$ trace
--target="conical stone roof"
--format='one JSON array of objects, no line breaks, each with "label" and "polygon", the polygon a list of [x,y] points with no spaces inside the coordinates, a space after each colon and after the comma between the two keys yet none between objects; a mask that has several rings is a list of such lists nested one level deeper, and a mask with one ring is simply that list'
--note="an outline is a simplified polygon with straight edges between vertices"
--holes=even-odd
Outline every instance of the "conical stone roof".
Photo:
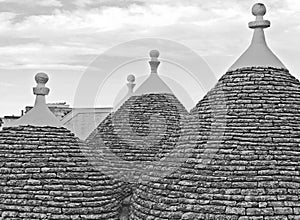
[{"label": "conical stone roof", "polygon": [[[187,113],[186,109],[174,95],[171,91],[163,90],[153,90],[153,88],[141,94],[134,92],[129,99],[124,102],[117,111],[107,116],[104,120],[86,140],[90,148],[99,153],[99,158],[102,162],[98,164],[104,168],[102,169],[114,170],[117,176],[130,183],[135,183],[141,174],[141,173],[146,172],[145,167],[150,164],[162,158],[176,147],[179,139],[184,118]],[[149,88],[157,86],[156,84],[147,83],[154,73],[158,76],[157,69],[159,62],[157,59],[158,55],[158,51],[150,51],[151,61],[150,60],[151,69],[151,73],[149,77],[141,86],[143,91],[146,91],[142,88]],[[139,87],[136,91],[140,91]],[[167,88],[165,85],[163,88]]]},{"label": "conical stone roof", "polygon": [[[36,122],[41,123],[36,120],[31,112],[30,120],[26,120],[26,125],[17,125],[5,128],[0,133],[0,219],[16,220],[51,219],[115,219],[119,219],[122,197],[123,186],[121,182],[112,179],[108,173],[103,174],[93,166],[90,150],[81,142],[68,130],[60,126],[56,126],[50,121],[50,126],[46,126],[46,122],[49,118],[43,121],[41,126],[37,126]],[[41,86],[39,91],[46,91],[45,87]],[[48,79],[47,75],[43,73],[43,79]],[[45,93],[39,92],[38,96],[46,95]],[[45,105],[45,102],[41,102],[37,105]],[[43,112],[37,112],[39,117]],[[37,82],[40,77],[36,77]]]},{"label": "conical stone roof", "polygon": [[181,144],[188,153],[179,154],[173,161],[184,160],[180,167],[169,175],[161,178],[158,173],[167,167],[155,167],[156,172],[150,172],[142,177],[132,199],[133,203],[130,219],[134,220],[141,219],[223,219],[238,220],[261,219],[298,219],[300,215],[300,173],[300,145],[300,82],[290,74],[287,69],[278,67],[252,66],[228,71],[218,82],[216,86],[201,100],[191,112],[191,118],[185,128]]}]

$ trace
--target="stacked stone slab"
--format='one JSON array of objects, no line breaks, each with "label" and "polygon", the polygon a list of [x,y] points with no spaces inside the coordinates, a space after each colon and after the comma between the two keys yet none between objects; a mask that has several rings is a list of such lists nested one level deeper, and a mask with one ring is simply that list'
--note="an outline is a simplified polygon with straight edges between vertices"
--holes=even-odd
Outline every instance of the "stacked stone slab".
[{"label": "stacked stone slab", "polygon": [[50,90],[44,86],[48,80],[48,76],[42,72],[36,75],[37,86],[33,88],[36,95],[35,107],[17,121],[13,126],[4,128],[0,133],[0,219],[14,220],[53,219],[62,219],[66,220],[81,219],[108,219],[115,220],[119,219],[121,203],[124,198],[123,188],[125,186],[119,181],[112,179],[108,173],[103,174],[101,171],[94,167],[91,158],[91,153],[84,143],[80,142],[70,131],[62,127],[59,121],[55,118],[46,105],[45,97]]},{"label": "stacked stone slab", "polygon": [[[134,203],[131,219],[273,219],[297,219],[300,215],[300,174],[300,159],[300,83],[284,69],[268,68],[245,68],[227,72],[220,80],[216,86],[197,105],[191,112],[192,118],[186,128],[186,135],[191,138],[189,147],[194,148],[193,153],[187,155],[186,162],[176,171],[164,178],[157,178],[156,172],[144,177],[133,197]],[[226,106],[226,112],[216,111],[219,105]]]},{"label": "stacked stone slab", "polygon": [[154,161],[158,161],[173,150],[178,144],[184,119],[187,113],[184,107],[173,94],[147,94],[139,96],[131,96],[116,112],[109,115],[104,120],[90,136],[87,140],[90,149],[100,150],[99,157],[99,162],[109,169],[116,170],[117,176],[122,177],[122,175],[127,176],[127,180],[131,182],[129,178],[133,178],[132,182],[136,181],[147,165]]},{"label": "stacked stone slab", "polygon": [[121,196],[122,184],[101,173],[96,169],[92,167],[85,155],[86,148],[84,144],[80,143],[71,132],[63,128],[47,127],[25,126],[18,126],[20,127],[6,128],[0,132],[0,213],[1,219],[101,219],[118,219]]},{"label": "stacked stone slab", "polygon": [[150,60],[151,69],[151,74],[146,80],[134,93],[130,91],[130,96],[116,111],[108,116],[86,140],[90,149],[98,155],[96,164],[104,170],[114,171],[114,178],[120,178],[125,182],[129,183],[128,191],[129,196],[134,185],[142,174],[149,171],[146,167],[162,159],[176,148],[182,131],[181,129],[185,119],[187,112],[185,108],[174,95],[168,87],[157,74],[157,68],[159,64],[157,58],[159,55],[158,51],[150,51],[151,61]]},{"label": "stacked stone slab", "polygon": [[[182,143],[191,153],[180,154],[174,160],[180,160],[184,161],[178,169],[163,178],[159,177],[159,172],[151,172],[141,178],[139,185],[133,195],[133,204],[130,217],[131,220],[143,219],[173,219],[250,220],[295,220],[300,218],[300,93],[300,82],[290,74],[286,68],[282,68],[280,63],[271,67],[265,65],[256,67],[252,65],[252,59],[250,66],[230,70],[219,80],[217,84],[196,106],[191,112],[191,117],[188,124],[182,129],[186,131]],[[265,62],[273,61],[277,59],[266,57]],[[157,171],[165,169],[164,167],[157,167]],[[264,10],[259,10],[260,19]],[[247,55],[243,59],[243,63],[247,62]],[[260,3],[253,8],[260,7]],[[240,66],[239,62],[233,66]],[[260,21],[258,25],[265,24]],[[253,42],[257,42],[255,38]]]},{"label": "stacked stone slab", "polygon": [[[124,192],[127,196],[123,203],[121,216],[128,220],[132,193],[140,176],[152,170],[151,168],[156,163],[168,163],[173,151],[177,151],[178,144],[182,133],[182,128],[188,113],[185,108],[174,95],[170,89],[157,74],[158,60],[159,52],[155,50],[150,52],[151,59],[150,63],[151,69],[151,74],[141,86],[134,92],[132,91],[134,86],[134,78],[131,76],[128,84],[129,92],[125,98],[126,100],[116,111],[107,116],[104,120],[91,134],[86,141],[90,151],[94,153],[93,164],[103,171],[109,172],[112,178],[120,180],[126,185]],[[166,175],[162,172],[161,175]]]}]

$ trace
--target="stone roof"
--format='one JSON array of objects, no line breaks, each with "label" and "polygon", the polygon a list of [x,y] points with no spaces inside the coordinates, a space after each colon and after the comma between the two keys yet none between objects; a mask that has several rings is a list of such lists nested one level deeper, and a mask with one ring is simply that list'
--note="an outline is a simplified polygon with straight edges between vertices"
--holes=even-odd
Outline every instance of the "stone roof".
[{"label": "stone roof", "polygon": [[[12,127],[4,127],[0,134],[0,219],[18,220],[49,219],[115,219],[119,219],[120,214],[124,197],[124,184],[117,180],[112,179],[108,172],[104,173],[95,166],[93,162],[93,152],[72,133],[65,128],[57,126],[53,126],[53,121],[50,121],[49,126],[45,125],[47,120],[42,120],[42,126],[33,125],[16,125]],[[33,121],[39,123],[32,112],[37,113],[38,118],[45,113],[45,117],[49,117],[45,111],[36,106],[46,106],[44,97],[43,100],[37,100],[35,107],[29,112],[30,116],[25,120],[31,124]],[[43,91],[47,91],[43,85],[34,91],[39,97]],[[44,74],[42,74],[43,79],[49,78]]]},{"label": "stone roof", "polygon": [[145,219],[216,219],[240,220],[249,219],[298,219],[300,215],[300,164],[299,160],[300,152],[300,82],[284,68],[272,67],[258,67],[252,66],[228,71],[218,82],[214,88],[201,100],[191,112],[189,121],[182,129],[186,131],[182,135],[180,144],[188,153],[182,153],[173,158],[174,163],[182,160],[181,166],[162,179],[160,174],[166,167],[157,167],[147,174],[142,176],[138,186],[132,198],[133,206],[130,220]]},{"label": "stone roof", "polygon": [[28,126],[18,126],[20,127],[5,128],[0,133],[0,171],[1,175],[0,180],[0,216],[3,219],[118,219],[122,184],[103,174],[92,166],[85,155],[87,151],[86,146],[78,141],[71,132],[64,128]]},{"label": "stone roof", "polygon": [[146,94],[141,96],[132,96],[116,111],[107,116],[103,121],[86,140],[86,142],[91,152],[93,152],[96,161],[94,164],[98,169],[106,172],[110,172],[112,178],[123,182],[126,187],[123,191],[128,197],[123,206],[123,209],[131,205],[131,197],[140,176],[148,172],[147,166],[151,165],[159,161],[177,147],[182,130],[181,129],[185,120],[185,116],[188,114],[183,105],[177,99],[173,94]]},{"label": "stone roof", "polygon": [[300,185],[300,165],[299,160],[300,150],[299,146],[300,140],[300,83],[284,69],[270,68],[245,68],[227,72],[218,83],[197,105],[191,112],[193,120],[183,128],[186,132],[181,140],[189,140],[180,144],[184,145],[188,144],[194,153],[179,155],[186,158],[174,158],[174,161],[186,160],[177,171],[164,178],[158,178],[156,173],[151,173],[143,177],[138,188],[133,197],[133,208],[132,219],[142,219],[149,215],[161,219],[286,219],[296,219],[300,212],[300,193],[298,189]]},{"label": "stone roof", "polygon": [[133,96],[126,101],[117,111],[108,115],[86,140],[89,148],[99,152],[99,159],[101,162],[100,166],[104,169],[111,169],[115,171],[116,178],[121,178],[126,181],[131,183],[135,183],[147,165],[153,161],[159,160],[176,147],[180,136],[182,124],[187,113],[184,107],[173,94],[147,94],[140,96]]},{"label": "stone roof", "polygon": [[114,170],[116,178],[121,178],[124,182],[135,183],[141,174],[145,171],[145,167],[155,161],[159,160],[170,151],[177,146],[181,131],[181,127],[185,116],[188,114],[185,108],[173,94],[169,93],[150,93],[139,95],[133,93],[131,97],[123,103],[118,110],[107,116],[91,134],[86,140],[88,145],[94,152],[98,152],[100,161],[99,166],[103,169]]}]

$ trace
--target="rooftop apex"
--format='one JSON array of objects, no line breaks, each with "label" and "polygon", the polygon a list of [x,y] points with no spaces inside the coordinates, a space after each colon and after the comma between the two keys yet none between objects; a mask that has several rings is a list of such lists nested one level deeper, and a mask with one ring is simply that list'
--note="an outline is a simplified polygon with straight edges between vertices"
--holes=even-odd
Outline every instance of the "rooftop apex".
[{"label": "rooftop apex", "polygon": [[151,58],[149,62],[151,70],[151,72],[149,76],[141,85],[135,92],[135,95],[140,95],[154,93],[169,93],[173,94],[172,90],[168,87],[168,86],[160,77],[158,73],[158,67],[160,63],[159,59],[158,58],[160,54],[158,50],[152,50],[149,52],[150,58]]},{"label": "rooftop apex", "polygon": [[250,45],[248,48],[237,60],[228,70],[234,70],[239,68],[248,67],[259,66],[263,67],[267,67],[286,68],[283,64],[269,48],[267,45],[265,38],[264,31],[263,29],[270,27],[270,21],[262,19],[266,12],[266,8],[264,4],[260,3],[255,3],[252,8],[252,14],[256,17],[255,21],[252,21],[248,23],[249,28],[254,29],[253,37]]},{"label": "rooftop apex", "polygon": [[45,73],[37,73],[35,76],[35,80],[37,84],[37,86],[33,88],[33,92],[36,96],[36,98],[34,106],[31,110],[19,119],[15,121],[12,125],[13,126],[25,125],[42,126],[63,127],[61,123],[54,115],[49,109],[47,105],[46,106],[45,96],[48,95],[50,90],[44,85],[48,82],[49,78],[47,74]]}]

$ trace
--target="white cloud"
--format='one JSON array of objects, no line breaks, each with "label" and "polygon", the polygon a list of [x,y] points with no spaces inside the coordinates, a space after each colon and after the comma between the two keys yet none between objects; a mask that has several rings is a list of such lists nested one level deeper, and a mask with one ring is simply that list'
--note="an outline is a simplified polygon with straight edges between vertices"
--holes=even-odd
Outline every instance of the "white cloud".
[{"label": "white cloud", "polygon": [[[0,68],[4,69],[1,76],[5,77],[14,72],[18,73],[20,78],[22,77],[22,86],[28,77],[28,72],[35,70],[53,70],[53,74],[58,73],[53,79],[64,74],[70,76],[83,70],[93,59],[97,55],[117,44],[134,39],[153,37],[168,39],[183,43],[203,56],[207,56],[217,70],[223,70],[245,50],[251,40],[252,30],[248,29],[247,23],[255,19],[251,13],[251,7],[257,0],[216,0],[212,1],[202,0],[177,1],[171,0],[149,0],[145,1],[139,0],[77,0],[73,1],[63,0],[0,0],[2,13],[0,13],[0,51],[1,57]],[[265,18],[271,21],[271,27],[265,32],[270,46],[287,65],[292,67],[294,72],[299,71],[300,67],[297,60],[300,55],[300,43],[299,39],[300,31],[300,0],[263,0],[268,9]],[[31,84],[26,84],[19,91],[25,91]],[[27,98],[18,94],[15,96],[23,100]],[[68,100],[72,99],[61,94],[61,98]],[[8,114],[16,110],[7,110]],[[62,85],[61,90],[65,90]],[[60,86],[58,81],[57,88]]]},{"label": "white cloud", "polygon": [[11,28],[11,20],[15,18],[16,16],[16,14],[11,12],[0,12],[0,32],[2,31],[6,31]]},{"label": "white cloud", "polygon": [[17,30],[23,30],[31,28],[35,28],[37,33],[41,30],[54,30],[63,32],[75,30],[79,32],[83,29],[89,29],[95,31],[107,31],[116,30],[123,28],[127,25],[134,25],[143,28],[147,27],[164,26],[174,24],[183,18],[195,16],[198,12],[197,8],[188,6],[176,7],[164,5],[153,5],[146,7],[135,5],[133,5],[128,8],[108,7],[101,9],[79,10],[73,11],[55,10],[52,15],[35,15],[27,17],[24,21],[14,26]]},{"label": "white cloud", "polygon": [[18,47],[12,46],[0,47],[0,54],[4,55],[1,63],[0,64],[0,69],[44,69],[42,68],[51,69],[69,69],[83,70],[88,63],[83,60],[74,60],[74,54],[80,54],[81,56],[98,53],[96,49],[92,49],[77,47],[57,46],[59,45],[48,47],[42,44],[28,43],[30,44],[19,45]]},{"label": "white cloud", "polygon": [[85,7],[92,4],[92,3],[96,1],[92,0],[76,0],[72,2],[74,3],[73,4],[79,7]]},{"label": "white cloud", "polygon": [[[193,0],[188,3],[167,0],[160,2],[156,0],[148,1],[144,4],[130,4],[130,1],[126,1],[127,7],[110,6],[91,8],[79,8],[96,2],[105,5],[108,1],[95,1],[86,0],[82,1],[76,1],[78,8],[74,10],[56,9],[50,14],[38,15],[30,15],[16,23],[12,22],[18,14],[12,13],[0,13],[0,39],[13,39],[21,36],[35,42],[14,45],[0,48],[0,51],[11,66],[15,62],[20,69],[20,64],[29,65],[39,65],[68,63],[74,62],[74,56],[97,55],[110,46],[132,39],[148,37],[159,37],[174,40],[178,40],[205,55],[227,56],[233,54],[247,46],[251,34],[247,27],[247,22],[254,19],[250,11],[253,0],[243,2],[239,1],[197,1]],[[297,0],[286,0],[285,4],[275,4],[278,0],[268,3],[272,9],[269,18],[272,14],[272,20],[276,20],[276,26],[285,25],[291,10],[291,5]],[[61,7],[61,2],[57,0],[42,0],[37,3],[47,6],[54,5]],[[296,29],[300,24],[300,15],[295,14],[291,26]],[[283,32],[272,36],[276,38],[283,36],[290,37]],[[235,40],[231,40],[234,35]],[[81,65],[80,61],[76,60]]]},{"label": "white cloud", "polygon": [[12,3],[22,5],[26,4],[27,5],[31,5],[35,6],[37,5],[47,7],[61,7],[63,6],[61,2],[58,0],[37,0],[39,1],[33,0],[21,0],[23,1],[17,0],[0,0],[0,3]]},{"label": "white cloud", "polygon": [[0,87],[15,87],[16,85],[11,83],[5,82],[0,82]]},{"label": "white cloud", "polygon": [[118,43],[127,37],[131,35],[134,38],[138,37],[137,33],[142,34],[143,30],[151,30],[151,28],[164,27],[178,23],[183,18],[189,18],[197,14],[197,9],[189,6],[177,7],[162,5],[151,5],[146,8],[137,5],[133,5],[128,8],[109,7],[101,9],[77,10],[73,11],[55,10],[53,14],[49,15],[33,15],[29,16],[23,21],[14,24],[12,20],[16,15],[11,13],[1,13],[4,26],[0,26],[0,39],[10,39],[19,36],[32,40],[36,39],[37,42],[0,47],[0,53],[5,56],[6,66],[4,61],[1,66],[12,67],[14,62],[17,68],[25,68],[25,66],[37,65],[55,64],[68,63],[72,62],[74,56],[96,55],[103,51],[103,48],[113,42]]},{"label": "white cloud", "polygon": [[35,1],[38,5],[42,6],[51,7],[61,7],[63,6],[61,2],[57,0],[38,0],[40,1]]}]

